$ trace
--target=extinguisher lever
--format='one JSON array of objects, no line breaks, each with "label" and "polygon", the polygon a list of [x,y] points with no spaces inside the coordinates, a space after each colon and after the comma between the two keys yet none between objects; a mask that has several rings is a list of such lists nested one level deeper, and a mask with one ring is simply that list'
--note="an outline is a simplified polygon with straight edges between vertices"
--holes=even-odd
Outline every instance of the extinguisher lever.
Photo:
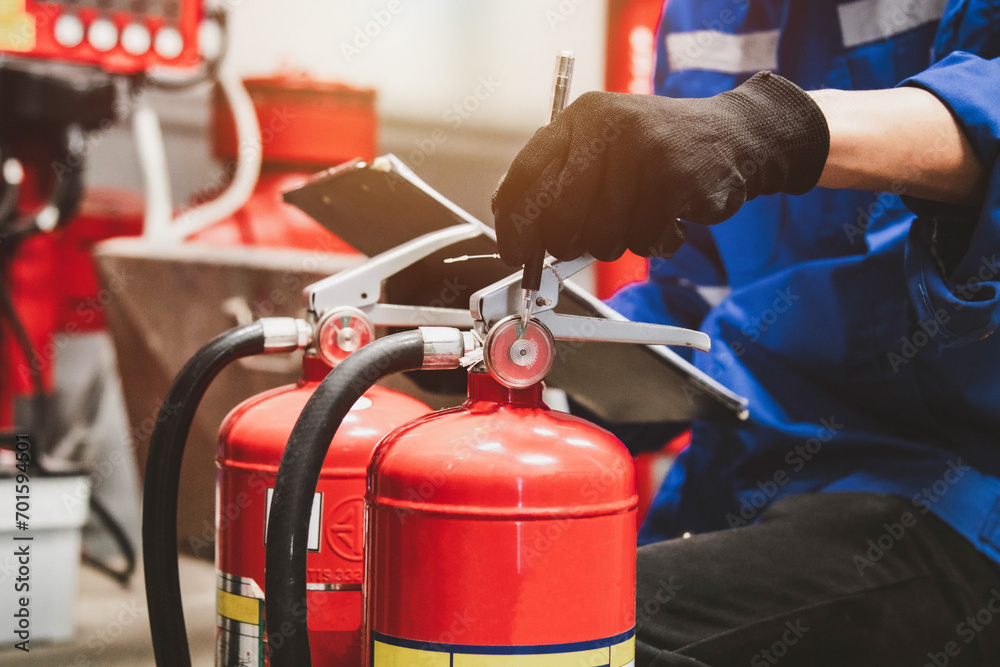
[{"label": "extinguisher lever", "polygon": [[459,309],[379,304],[383,281],[437,251],[464,240],[481,235],[481,230],[472,225],[461,224],[426,234],[373,257],[363,264],[338,273],[306,287],[305,292],[309,311],[318,317],[329,309],[347,306],[357,308],[368,317],[373,325],[383,326],[436,325],[469,327],[473,323],[467,310]]},{"label": "extinguisher lever", "polygon": [[[522,272],[517,272],[474,293],[470,299],[470,311],[475,321],[484,322],[488,328],[509,315],[519,312],[522,294],[519,288]],[[575,259],[566,261],[557,260],[547,257],[542,272],[533,313],[537,315],[555,308],[558,301],[563,282],[595,262],[595,258],[587,253]]]},{"label": "extinguisher lever", "polygon": [[548,327],[554,339],[559,340],[627,343],[649,345],[664,345],[688,347],[706,351],[710,350],[710,338],[702,332],[680,327],[619,320],[604,319],[558,314],[550,310],[536,315],[536,319]]},{"label": "extinguisher lever", "polygon": [[[534,311],[534,319],[546,326],[555,340],[630,343],[635,344],[685,346],[705,351],[710,350],[710,338],[702,332],[678,327],[635,322],[624,319],[607,319],[566,315],[555,312],[564,281],[594,263],[596,258],[586,254],[576,259],[550,261],[544,265]],[[499,322],[521,311],[520,273],[508,277],[473,294],[470,301],[470,312],[484,331],[488,331]]]},{"label": "extinguisher lever", "polygon": [[472,319],[468,310],[456,308],[421,306],[412,306],[389,304],[374,304],[361,310],[370,318],[372,324],[379,326],[398,327],[409,327],[432,326],[467,328],[472,327]]},{"label": "extinguisher lever", "polygon": [[316,351],[330,366],[335,366],[355,350],[375,339],[375,326],[408,327],[429,326],[471,328],[474,322],[468,310],[456,308],[389,304],[379,303],[384,281],[437,251],[481,234],[481,230],[473,225],[461,224],[426,234],[375,256],[359,266],[343,271],[305,288],[310,320],[315,326]]}]

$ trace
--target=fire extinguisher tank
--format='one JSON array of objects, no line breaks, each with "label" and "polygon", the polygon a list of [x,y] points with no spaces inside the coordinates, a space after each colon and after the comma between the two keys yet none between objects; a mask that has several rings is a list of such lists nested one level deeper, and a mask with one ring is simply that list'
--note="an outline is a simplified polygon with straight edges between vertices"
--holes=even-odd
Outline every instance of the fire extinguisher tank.
[{"label": "fire extinguisher tank", "polygon": [[368,568],[365,585],[368,666],[381,667],[409,664],[443,665],[540,665],[555,665],[630,665],[634,659],[636,516],[637,501],[633,463],[625,447],[610,433],[576,417],[548,409],[541,401],[541,384],[514,390],[501,385],[486,373],[469,373],[469,398],[461,407],[425,416],[392,432],[380,442],[371,460],[366,497]]},{"label": "fire extinguisher tank", "polygon": [[[228,415],[220,430],[217,462],[219,478],[216,510],[218,594],[216,665],[265,664],[261,635],[263,608],[265,520],[281,456],[299,413],[329,369],[322,361],[308,356],[304,361],[303,378],[299,383],[271,390],[244,401]],[[313,507],[308,558],[308,626],[314,664],[361,664],[363,552],[363,502],[366,470],[374,446],[385,433],[431,410],[424,403],[395,391],[375,386],[356,403],[333,441],[324,464]]]}]

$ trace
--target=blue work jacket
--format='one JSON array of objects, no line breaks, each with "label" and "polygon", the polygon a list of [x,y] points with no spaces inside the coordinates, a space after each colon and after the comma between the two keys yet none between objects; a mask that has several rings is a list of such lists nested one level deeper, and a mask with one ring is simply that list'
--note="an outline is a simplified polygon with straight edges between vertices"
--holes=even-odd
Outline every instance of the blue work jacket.
[{"label": "blue work jacket", "polygon": [[[650,261],[650,280],[618,292],[611,304],[632,319],[697,327],[712,337],[713,351],[692,353],[697,367],[751,400],[749,421],[730,424],[698,422],[692,425],[692,444],[673,465],[641,530],[640,543],[752,523],[778,498],[804,492],[875,491],[911,499],[912,521],[933,511],[991,557],[1000,562],[1000,324],[1000,75],[1000,3],[975,0],[670,0],[665,7],[657,39],[656,93],[678,97],[710,96],[734,87],[759,70],[772,70],[807,88],[882,89],[911,84],[929,89],[951,109],[988,173],[989,187],[980,209],[964,209],[908,198],[902,186],[885,193],[816,188],[805,196],[768,195],[749,202],[731,219],[711,228],[688,223],[689,240],[672,259]],[[873,536],[859,536],[859,554],[866,550]],[[920,150],[933,152],[933,140]]]}]

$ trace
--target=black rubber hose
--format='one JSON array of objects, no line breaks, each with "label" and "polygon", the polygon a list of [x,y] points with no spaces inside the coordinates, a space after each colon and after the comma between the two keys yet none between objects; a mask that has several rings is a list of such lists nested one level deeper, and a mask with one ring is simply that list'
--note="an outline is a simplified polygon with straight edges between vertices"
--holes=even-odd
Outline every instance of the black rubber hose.
[{"label": "black rubber hose", "polygon": [[14,338],[23,355],[32,384],[31,415],[30,431],[33,436],[38,439],[41,452],[47,452],[49,445],[49,425],[47,415],[48,406],[39,359],[23,321],[20,317],[5,281],[7,266],[7,262],[0,255],[0,320],[5,319]]},{"label": "black rubber hose", "polygon": [[[0,238],[5,235],[7,226],[17,219],[17,209],[20,193],[20,181],[14,182],[6,180],[6,175],[0,175],[0,179],[4,185],[2,195],[0,195]],[[16,159],[9,157],[4,159],[0,159],[0,172],[4,169],[9,162]],[[1,148],[0,148],[0,157],[9,153]]]},{"label": "black rubber hose", "polygon": [[202,347],[180,371],[161,408],[150,440],[145,475],[142,514],[142,531],[145,583],[150,626],[156,664],[161,667],[189,667],[191,662],[182,605],[178,566],[177,525],[177,509],[182,457],[195,412],[207,388],[218,373],[227,365],[237,359],[263,353],[265,340],[263,325],[258,322],[229,330]]},{"label": "black rubber hose", "polygon": [[[10,244],[24,239],[37,233],[48,232],[53,229],[42,229],[37,222],[41,213],[51,206],[57,210],[55,226],[60,227],[66,224],[76,213],[83,193],[83,157],[76,149],[74,145],[82,141],[82,131],[77,125],[66,129],[66,146],[60,162],[61,170],[57,171],[56,180],[47,202],[32,214],[23,216],[15,224],[9,224],[0,237],[0,241]],[[74,167],[65,166],[74,162],[78,164]],[[75,141],[74,136],[79,136],[81,139]]]},{"label": "black rubber hose", "polygon": [[133,545],[123,527],[97,497],[93,493],[90,497],[90,506],[91,514],[103,525],[116,544],[125,562],[124,568],[118,570],[113,568],[102,560],[84,551],[82,556],[85,563],[114,580],[123,587],[128,588],[136,566],[136,559]]},{"label": "black rubber hose", "polygon": [[311,663],[306,610],[306,562],[310,514],[324,459],[340,424],[356,401],[379,380],[391,374],[422,368],[424,341],[420,331],[407,331],[379,339],[351,354],[320,383],[306,404],[293,429],[282,457],[276,479],[267,532],[265,567],[265,617],[271,667],[309,667]]}]

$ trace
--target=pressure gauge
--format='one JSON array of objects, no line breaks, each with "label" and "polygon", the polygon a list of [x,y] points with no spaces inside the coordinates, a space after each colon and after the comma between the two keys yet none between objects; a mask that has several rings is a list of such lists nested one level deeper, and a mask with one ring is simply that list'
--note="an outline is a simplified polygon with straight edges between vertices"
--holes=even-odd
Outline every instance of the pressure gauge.
[{"label": "pressure gauge", "polygon": [[321,318],[317,327],[316,347],[321,358],[334,368],[360,347],[371,342],[375,338],[374,328],[370,321],[360,310],[350,307],[339,307],[326,312]]},{"label": "pressure gauge", "polygon": [[521,316],[514,315],[504,318],[491,328],[486,337],[483,346],[484,360],[487,370],[503,385],[513,388],[523,388],[531,386],[543,380],[547,375],[553,365],[555,354],[555,346],[553,336],[545,325],[534,319],[530,320],[526,330],[521,331]]}]

